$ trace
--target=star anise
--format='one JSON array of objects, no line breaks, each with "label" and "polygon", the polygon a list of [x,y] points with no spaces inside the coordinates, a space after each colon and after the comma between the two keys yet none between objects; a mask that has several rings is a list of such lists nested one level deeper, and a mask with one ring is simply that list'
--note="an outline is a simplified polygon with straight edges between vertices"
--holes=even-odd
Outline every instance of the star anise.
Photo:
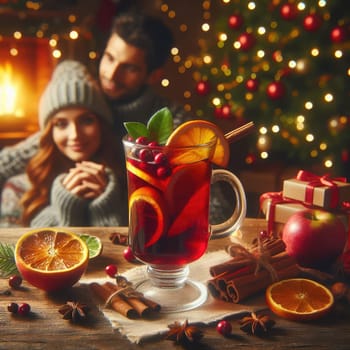
[{"label": "star anise", "polygon": [[239,322],[241,326],[240,327],[241,330],[249,334],[258,335],[262,335],[267,332],[275,325],[275,321],[269,318],[269,316],[265,315],[257,315],[257,314],[253,312],[248,316],[246,316],[242,318]]},{"label": "star anise", "polygon": [[124,234],[122,234],[118,232],[112,232],[109,238],[113,244],[125,246],[129,245],[128,244],[128,236]]},{"label": "star anise", "polygon": [[67,301],[66,304],[62,305],[59,309],[59,313],[63,315],[63,319],[70,320],[74,322],[78,322],[86,318],[86,316],[89,310],[89,307],[85,304],[77,302],[71,301]]},{"label": "star anise", "polygon": [[172,324],[168,325],[169,330],[166,336],[166,339],[175,341],[175,343],[180,344],[193,343],[199,341],[203,336],[203,332],[197,327],[188,323],[188,319],[183,323],[177,322],[177,321]]}]

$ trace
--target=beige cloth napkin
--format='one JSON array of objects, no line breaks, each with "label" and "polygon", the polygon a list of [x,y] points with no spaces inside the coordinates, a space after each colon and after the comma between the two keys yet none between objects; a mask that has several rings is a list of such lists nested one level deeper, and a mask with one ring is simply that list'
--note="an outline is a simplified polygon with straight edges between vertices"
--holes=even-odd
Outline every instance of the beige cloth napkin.
[{"label": "beige cloth napkin", "polygon": [[[139,319],[135,320],[131,320],[108,308],[104,308],[101,304],[101,310],[106,318],[109,320],[113,328],[118,330],[121,334],[125,336],[133,343],[139,343],[146,340],[162,336],[168,331],[168,325],[177,321],[182,323],[187,319],[189,323],[196,323],[209,324],[227,317],[253,311],[258,311],[267,307],[264,303],[257,301],[255,305],[234,304],[217,300],[212,297],[208,291],[208,299],[204,304],[196,309],[177,313],[160,313],[159,318],[150,320]],[[190,265],[190,272],[189,277],[201,282],[206,283],[211,277],[209,271],[210,266],[226,261],[229,255],[223,250],[218,251],[205,254],[202,258]],[[123,274],[129,281],[135,283],[146,276],[146,266],[140,266],[129,270]],[[103,283],[111,278],[107,279],[93,280],[94,282]],[[80,283],[89,283],[93,281],[83,278]]]}]

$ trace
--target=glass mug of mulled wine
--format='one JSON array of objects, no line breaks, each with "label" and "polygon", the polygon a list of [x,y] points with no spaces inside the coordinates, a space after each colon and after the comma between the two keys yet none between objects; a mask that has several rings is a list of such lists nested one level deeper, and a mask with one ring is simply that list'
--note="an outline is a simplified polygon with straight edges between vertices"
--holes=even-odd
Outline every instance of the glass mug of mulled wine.
[{"label": "glass mug of mulled wine", "polygon": [[[136,290],[160,304],[162,312],[176,312],[192,309],[207,301],[207,287],[203,284],[188,278],[189,264],[199,259],[206,251],[209,239],[228,235],[239,229],[246,214],[246,198],[242,184],[235,175],[224,169],[213,170],[211,160],[217,141],[214,136],[209,142],[195,146],[181,147],[140,145],[124,137],[123,141],[126,161],[128,187],[129,223],[129,243],[136,258],[147,265],[147,277],[136,285]],[[236,205],[231,216],[222,223],[211,225],[209,221],[210,193],[211,184],[223,181],[231,187]]]}]

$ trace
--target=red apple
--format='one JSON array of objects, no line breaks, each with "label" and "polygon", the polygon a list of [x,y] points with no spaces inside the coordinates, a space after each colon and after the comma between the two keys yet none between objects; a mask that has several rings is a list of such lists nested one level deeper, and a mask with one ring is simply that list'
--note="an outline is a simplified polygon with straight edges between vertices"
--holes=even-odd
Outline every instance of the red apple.
[{"label": "red apple", "polygon": [[304,267],[308,267],[322,269],[330,266],[343,252],[347,239],[347,232],[344,224],[335,214],[321,210],[314,209],[307,209],[296,213],[291,216],[286,223],[283,229],[282,238],[286,246],[286,252],[291,256],[295,258],[298,264]]}]

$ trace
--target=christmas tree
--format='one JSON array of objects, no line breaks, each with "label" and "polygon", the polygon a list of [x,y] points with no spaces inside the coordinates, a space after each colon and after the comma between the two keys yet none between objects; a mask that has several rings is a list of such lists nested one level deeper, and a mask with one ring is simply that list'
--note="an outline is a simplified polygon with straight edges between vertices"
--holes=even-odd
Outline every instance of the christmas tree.
[{"label": "christmas tree", "polygon": [[301,166],[307,168],[317,163],[326,173],[344,174],[346,167],[349,163],[350,151],[350,94],[349,90],[350,70],[350,22],[349,7],[346,1],[334,1],[310,0],[305,2],[293,0],[262,0],[257,1],[219,0],[211,2],[203,1],[204,12],[201,37],[199,40],[201,51],[198,57],[190,57],[193,80],[193,92],[186,101],[195,117],[210,119],[219,123],[223,118],[238,124],[250,120],[255,122],[256,132],[249,140],[245,149],[244,160],[246,166],[259,163],[266,164],[276,161],[283,161],[288,165]]}]

